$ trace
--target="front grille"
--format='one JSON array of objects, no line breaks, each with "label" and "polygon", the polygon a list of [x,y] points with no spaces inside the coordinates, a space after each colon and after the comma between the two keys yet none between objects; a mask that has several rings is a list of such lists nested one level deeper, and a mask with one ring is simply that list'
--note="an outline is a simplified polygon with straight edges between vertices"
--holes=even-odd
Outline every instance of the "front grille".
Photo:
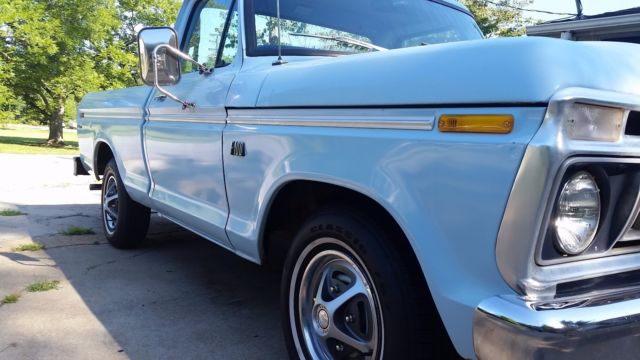
[{"label": "front grille", "polygon": [[614,248],[627,248],[633,246],[640,246],[640,215],[638,215],[635,220],[631,227],[624,235],[614,246]]},{"label": "front grille", "polygon": [[617,290],[619,291],[640,286],[640,269],[628,272],[613,274],[563,283],[558,284],[556,290],[556,298],[569,297],[592,292],[614,291]]},{"label": "front grille", "polygon": [[628,135],[636,136],[640,136],[640,112],[636,111],[631,111],[629,114],[626,127],[625,130],[625,134]]}]

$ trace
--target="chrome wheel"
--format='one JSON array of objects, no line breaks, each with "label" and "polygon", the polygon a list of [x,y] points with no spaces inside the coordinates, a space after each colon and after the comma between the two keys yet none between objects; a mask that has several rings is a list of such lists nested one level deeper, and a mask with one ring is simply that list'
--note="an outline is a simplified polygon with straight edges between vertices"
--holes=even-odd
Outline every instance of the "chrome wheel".
[{"label": "chrome wheel", "polygon": [[[308,356],[314,359],[357,358],[376,359],[381,357],[383,340],[382,316],[377,295],[370,276],[359,257],[342,243],[332,238],[323,238],[314,241],[301,253],[295,266],[289,292],[290,315],[292,332],[299,335],[294,338],[301,358]],[[325,249],[318,252],[320,246]],[[307,356],[302,348],[306,349]]]},{"label": "chrome wheel", "polygon": [[118,195],[117,184],[115,176],[111,175],[105,180],[102,203],[103,213],[103,219],[106,231],[110,235],[114,233],[116,229],[118,218]]}]

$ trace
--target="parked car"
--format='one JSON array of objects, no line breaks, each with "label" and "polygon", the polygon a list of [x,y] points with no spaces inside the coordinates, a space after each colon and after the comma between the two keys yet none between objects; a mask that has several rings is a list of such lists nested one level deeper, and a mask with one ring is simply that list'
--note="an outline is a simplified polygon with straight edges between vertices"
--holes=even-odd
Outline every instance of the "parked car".
[{"label": "parked car", "polygon": [[540,38],[484,39],[468,9],[454,0],[322,0],[185,0],[174,28],[147,28],[139,33],[141,72],[145,86],[88,94],[77,112],[80,155],[75,162],[76,174],[92,172],[102,183],[102,212],[105,237],[117,248],[136,247],[147,233],[150,209],[242,257],[259,264],[283,260],[282,321],[290,357],[312,359],[402,359],[452,356],[488,359],[552,358],[635,358],[640,351],[640,196],[640,47],[632,44],[575,42]]}]

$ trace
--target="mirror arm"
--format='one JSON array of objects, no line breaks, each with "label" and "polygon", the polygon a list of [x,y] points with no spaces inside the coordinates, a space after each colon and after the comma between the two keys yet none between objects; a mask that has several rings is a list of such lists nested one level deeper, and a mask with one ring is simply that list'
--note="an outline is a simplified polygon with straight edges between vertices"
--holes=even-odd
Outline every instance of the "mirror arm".
[{"label": "mirror arm", "polygon": [[209,75],[213,73],[213,69],[208,67],[204,64],[200,64],[188,55],[170,46],[171,45],[162,44],[155,48],[162,47],[167,50],[171,53],[180,58],[184,60],[192,63],[198,66],[199,73],[205,75]]},{"label": "mirror arm", "polygon": [[182,59],[193,63],[197,65],[199,70],[199,74],[210,75],[213,71],[207,67],[203,64],[197,62],[186,54],[166,44],[162,44],[155,47],[153,52],[154,74],[154,86],[157,90],[171,99],[182,104],[183,110],[189,108],[195,108],[195,103],[188,102],[180,99],[166,90],[160,86],[158,78],[158,54],[159,50],[163,49],[167,52],[169,52]]}]

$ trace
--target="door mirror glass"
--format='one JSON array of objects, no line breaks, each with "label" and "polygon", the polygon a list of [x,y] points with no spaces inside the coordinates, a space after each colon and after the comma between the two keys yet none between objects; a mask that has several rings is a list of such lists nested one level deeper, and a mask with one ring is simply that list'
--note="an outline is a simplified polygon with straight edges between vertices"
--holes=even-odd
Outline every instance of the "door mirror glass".
[{"label": "door mirror glass", "polygon": [[[140,70],[141,77],[145,85],[154,86],[157,75],[158,86],[176,85],[180,80],[180,63],[179,59],[171,49],[178,49],[178,38],[175,30],[169,27],[151,27],[142,29],[138,35]],[[156,51],[157,59],[157,63],[154,67],[154,51]]]}]

